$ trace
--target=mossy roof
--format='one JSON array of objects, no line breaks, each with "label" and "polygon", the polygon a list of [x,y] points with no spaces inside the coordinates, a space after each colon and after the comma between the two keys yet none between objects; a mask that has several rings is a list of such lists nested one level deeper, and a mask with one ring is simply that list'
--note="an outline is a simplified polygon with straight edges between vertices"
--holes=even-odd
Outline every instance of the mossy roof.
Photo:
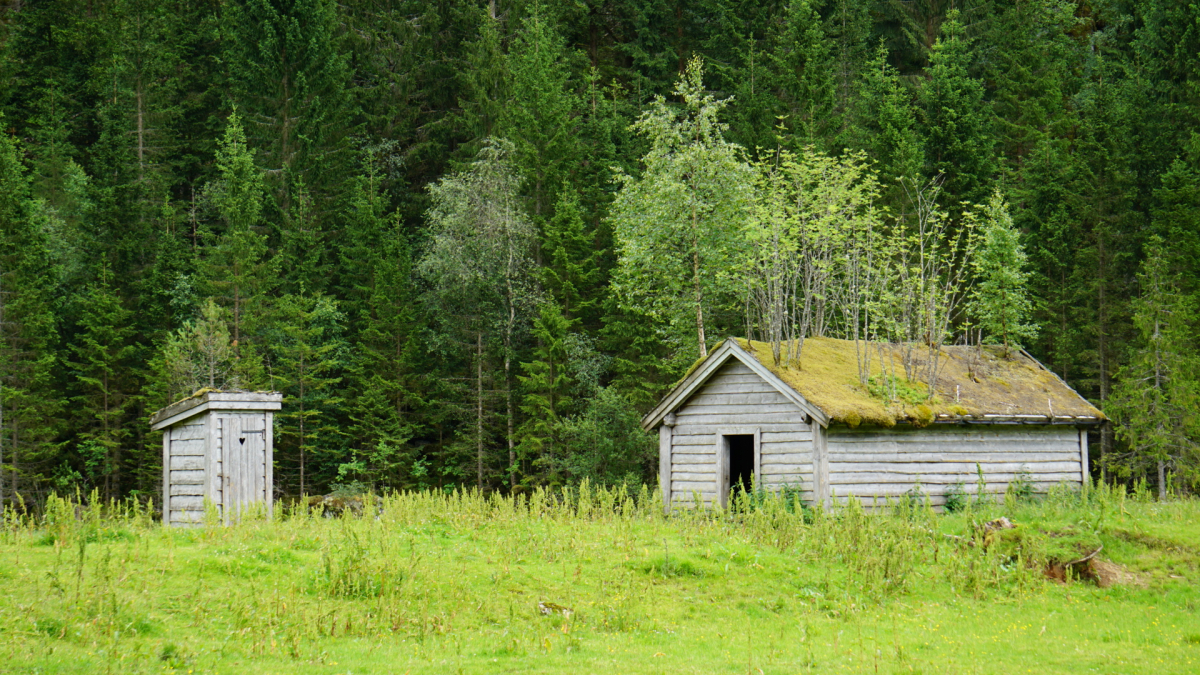
[{"label": "mossy roof", "polygon": [[[737,339],[737,344],[834,421],[854,426],[867,424],[891,427],[899,423],[923,425],[936,421],[1001,421],[1004,417],[1016,421],[1063,421],[1098,422],[1104,419],[1103,414],[1042,365],[1020,350],[1005,356],[1000,348],[955,346],[941,348],[941,363],[934,400],[914,403],[902,401],[889,402],[872,394],[859,380],[855,342],[829,338],[809,338],[804,341],[798,366],[775,365],[770,344]],[[882,362],[904,382],[903,352],[900,345],[871,343],[871,371],[878,379]],[[928,357],[928,348],[917,348],[915,357],[921,365]],[[924,383],[911,383],[924,391]],[[780,360],[786,364],[786,349]]]}]

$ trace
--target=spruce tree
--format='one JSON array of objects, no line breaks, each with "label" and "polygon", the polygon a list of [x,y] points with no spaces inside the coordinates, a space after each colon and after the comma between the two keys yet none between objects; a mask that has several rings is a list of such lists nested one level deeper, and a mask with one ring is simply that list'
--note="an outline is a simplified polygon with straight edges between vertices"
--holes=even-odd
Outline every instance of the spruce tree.
[{"label": "spruce tree", "polygon": [[126,458],[123,453],[128,441],[129,431],[124,424],[136,391],[130,379],[130,362],[136,352],[131,311],[125,308],[112,283],[109,269],[103,268],[99,277],[79,299],[81,305],[76,335],[70,346],[71,354],[70,366],[74,374],[76,396],[73,400],[77,413],[80,433],[77,447],[92,478],[102,481],[103,495],[113,499],[122,493]]},{"label": "spruce tree", "polygon": [[922,127],[925,139],[925,159],[929,176],[944,175],[943,189],[951,209],[957,213],[959,202],[982,203],[989,190],[996,168],[990,114],[985,100],[983,83],[969,74],[972,56],[957,10],[951,10],[942,26],[942,32],[931,52],[927,80],[921,87]]},{"label": "spruce tree", "polygon": [[239,105],[268,172],[276,206],[285,219],[292,210],[290,186],[298,179],[313,193],[313,208],[321,218],[334,208],[333,198],[340,193],[343,173],[349,160],[348,138],[354,131],[349,85],[351,73],[346,53],[341,52],[337,6],[332,0],[238,0],[227,5],[224,17],[228,37],[225,54],[233,99]]},{"label": "spruce tree", "polygon": [[530,209],[536,224],[541,225],[555,203],[559,187],[578,163],[579,149],[573,116],[579,103],[571,86],[566,50],[562,39],[539,5],[535,5],[533,11],[524,21],[506,58],[508,83],[506,88],[509,100],[501,112],[496,135],[513,143],[512,162],[523,178],[523,191],[529,196]]},{"label": "spruce tree", "polygon": [[520,365],[526,375],[518,376],[524,391],[521,409],[528,417],[519,430],[518,458],[523,472],[538,483],[551,485],[562,484],[562,463],[560,435],[561,420],[570,409],[572,384],[568,367],[568,339],[573,323],[554,302],[542,303],[531,332],[537,343],[532,354],[533,360]]},{"label": "spruce tree", "polygon": [[973,262],[977,279],[972,295],[971,310],[989,341],[998,341],[1002,346],[1007,357],[1014,347],[1020,348],[1020,340],[1032,340],[1036,334],[1036,326],[1030,322],[1032,307],[1028,282],[1027,258],[1004,199],[998,191],[993,193],[984,211],[981,238]]},{"label": "spruce tree", "polygon": [[888,64],[888,52],[881,46],[864,70],[854,114],[854,123],[846,137],[850,146],[864,151],[875,163],[884,186],[883,203],[899,210],[904,201],[904,191],[900,181],[903,177],[920,183],[924,168],[924,151],[917,120],[917,111],[913,104],[913,97],[908,88],[903,85],[896,69]]},{"label": "spruce tree", "polygon": [[557,303],[566,317],[574,323],[591,319],[597,314],[602,270],[599,265],[603,250],[596,250],[595,239],[585,228],[578,198],[574,190],[567,188],[561,192],[554,210],[554,215],[544,227],[543,254],[544,265],[541,270],[541,285]]},{"label": "spruce tree", "polygon": [[1174,478],[1176,485],[1193,489],[1200,487],[1200,363],[1196,357],[1194,334],[1189,324],[1195,310],[1192,298],[1179,292],[1178,278],[1168,268],[1164,240],[1155,236],[1148,241],[1145,259],[1138,277],[1141,292],[1134,302],[1133,322],[1138,334],[1130,360],[1118,371],[1113,393],[1104,410],[1119,423],[1116,436],[1128,445],[1128,452],[1104,457],[1106,467],[1127,478],[1137,478],[1148,474],[1154,477],[1160,499],[1166,499],[1169,479]]},{"label": "spruce tree", "polygon": [[29,179],[21,163],[17,145],[6,133],[0,136],[0,504],[19,493],[22,475],[35,474],[39,464],[55,458],[54,436],[60,431],[61,395],[56,389],[54,375],[60,362],[55,347],[58,335],[54,311],[58,308],[55,284],[59,272],[46,237],[45,212],[30,200]]},{"label": "spruce tree", "polygon": [[377,486],[404,488],[421,486],[421,477],[412,473],[422,459],[407,445],[418,427],[413,418],[422,403],[416,365],[419,359],[417,298],[411,283],[412,263],[408,240],[401,230],[398,215],[387,215],[375,173],[370,170],[355,182],[343,243],[341,273],[341,292],[354,339],[355,354],[348,366],[346,381],[353,394],[349,402],[351,459],[342,479],[352,478]]},{"label": "spruce tree", "polygon": [[201,270],[206,290],[229,312],[230,330],[238,359],[236,370],[240,385],[252,388],[261,384],[263,345],[257,343],[257,332],[261,330],[268,313],[268,294],[277,282],[275,262],[268,258],[267,239],[259,230],[264,199],[262,172],[256,167],[240,123],[240,117],[235,109],[229,119],[216,156],[218,178],[207,186],[208,197],[223,224],[223,230],[203,260]]},{"label": "spruce tree", "polygon": [[[836,64],[835,47],[820,19],[820,5],[813,0],[792,0],[787,4],[771,49],[765,49],[762,58],[769,59],[774,75],[771,83],[777,83],[779,95],[786,107],[786,113],[779,121],[787,131],[788,146],[797,151],[808,145],[827,151],[840,129],[838,71]],[[760,134],[777,124],[774,120],[760,120]],[[764,142],[759,143],[769,150],[777,144]]]},{"label": "spruce tree", "polygon": [[284,393],[283,409],[280,415],[277,461],[295,468],[296,488],[301,495],[330,479],[345,456],[342,451],[344,440],[336,422],[344,402],[338,388],[346,362],[346,345],[344,339],[344,318],[332,297],[313,294],[286,294],[279,299],[277,320],[269,334],[272,354],[271,388]]},{"label": "spruce tree", "polygon": [[465,46],[465,66],[456,72],[460,92],[457,103],[460,111],[456,116],[458,125],[465,129],[468,142],[461,149],[461,156],[466,163],[477,154],[484,139],[496,136],[505,103],[508,99],[507,89],[509,82],[507,58],[503,50],[501,28],[495,16],[480,10],[473,16],[478,21],[476,38]]}]

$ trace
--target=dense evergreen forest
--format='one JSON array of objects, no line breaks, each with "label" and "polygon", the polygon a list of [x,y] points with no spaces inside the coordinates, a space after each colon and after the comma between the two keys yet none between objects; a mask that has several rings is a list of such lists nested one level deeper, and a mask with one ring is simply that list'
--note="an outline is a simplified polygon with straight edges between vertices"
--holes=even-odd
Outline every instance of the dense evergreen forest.
[{"label": "dense evergreen forest", "polygon": [[[1183,0],[582,0],[540,3],[528,0],[0,0],[0,500],[36,501],[52,490],[99,489],[102,495],[159,498],[162,442],[146,423],[151,412],[202,387],[279,390],[287,397],[276,431],[276,485],[285,493],[475,485],[508,490],[530,486],[653,481],[656,447],[637,420],[698,356],[728,334],[792,340],[807,336],[1019,343],[1118,422],[1094,441],[1096,475],[1194,488],[1200,472],[1196,314],[1200,277],[1200,12]],[[900,284],[945,300],[921,334],[888,310],[870,258],[909,249],[859,245],[929,236],[946,250],[930,267],[892,265]],[[775,199],[826,214],[789,247],[763,248]],[[977,291],[997,286],[1017,288],[1017,300],[994,308]],[[800,294],[780,294],[757,281],[787,277]],[[968,261],[954,244],[965,236],[980,253]],[[823,308],[792,315],[799,297]]]}]

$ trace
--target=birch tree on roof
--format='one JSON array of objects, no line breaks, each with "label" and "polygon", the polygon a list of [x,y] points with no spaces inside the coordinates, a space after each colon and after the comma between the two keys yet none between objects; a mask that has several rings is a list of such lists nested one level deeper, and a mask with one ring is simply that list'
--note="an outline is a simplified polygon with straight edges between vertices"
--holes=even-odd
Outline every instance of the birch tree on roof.
[{"label": "birch tree on roof", "polygon": [[740,265],[752,315],[750,321],[771,346],[775,365],[800,366],[804,339],[809,336],[824,337],[830,330],[840,308],[860,302],[846,283],[862,274],[862,266],[870,257],[860,249],[875,245],[871,234],[880,216],[873,205],[880,189],[862,154],[836,158],[810,150],[799,156],[782,150],[772,162],[760,163],[753,204],[745,233],[748,248],[745,262]]},{"label": "birch tree on roof", "polygon": [[618,258],[613,284],[621,301],[679,329],[693,322],[700,358],[707,356],[706,316],[716,303],[729,297],[735,284],[729,269],[741,247],[752,174],[740,147],[722,138],[727,126],[717,118],[730,99],[718,100],[704,90],[702,60],[694,58],[673,91],[683,102],[682,110],[676,110],[660,95],[633,127],[650,141],[651,148],[642,159],[644,169],[641,176],[618,175],[622,185],[612,207],[612,220]]},{"label": "birch tree on roof", "polygon": [[[905,178],[902,183],[910,203],[909,213],[897,222],[891,245],[894,269],[892,297],[895,303],[895,332],[903,346],[905,375],[910,382],[924,380],[931,400],[936,394],[936,384],[943,362],[942,344],[950,337],[952,325],[967,297],[967,279],[976,242],[974,234],[977,214],[967,211],[961,221],[953,221],[939,204],[941,177],[926,184]],[[916,356],[919,350],[926,351],[924,362]]]}]

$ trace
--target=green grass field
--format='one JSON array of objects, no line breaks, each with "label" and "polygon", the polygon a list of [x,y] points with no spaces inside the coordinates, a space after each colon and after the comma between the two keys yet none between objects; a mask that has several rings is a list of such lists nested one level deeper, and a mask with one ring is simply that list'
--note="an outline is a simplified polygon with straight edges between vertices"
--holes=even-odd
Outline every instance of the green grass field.
[{"label": "green grass field", "polygon": [[[779,498],[733,512],[698,511],[665,517],[647,490],[634,495],[585,489],[563,498],[540,493],[517,499],[472,494],[402,494],[367,502],[364,517],[325,518],[295,514],[228,527],[166,530],[135,509],[51,502],[43,519],[7,517],[0,547],[0,672],[88,673],[577,673],[1200,673],[1200,501],[1154,503],[1094,488],[1086,499],[1063,492],[1030,502],[978,505],[950,516],[915,507],[872,516],[853,506],[832,514],[802,514]],[[1125,581],[1104,589],[1084,579],[1062,583],[1045,578],[1046,565],[1098,544]],[[985,545],[975,525],[1002,514],[1021,524]]]}]

